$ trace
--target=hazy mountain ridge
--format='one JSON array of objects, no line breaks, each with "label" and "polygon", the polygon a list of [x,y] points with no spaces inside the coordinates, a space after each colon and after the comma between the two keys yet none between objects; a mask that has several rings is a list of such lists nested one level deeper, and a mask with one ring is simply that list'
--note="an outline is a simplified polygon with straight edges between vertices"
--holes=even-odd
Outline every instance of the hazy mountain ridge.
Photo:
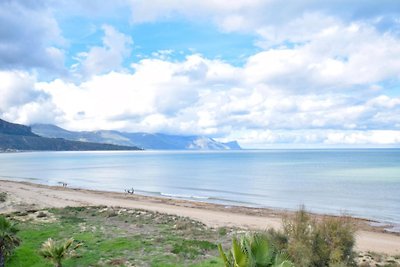
[{"label": "hazy mountain ridge", "polygon": [[79,141],[96,142],[107,143],[116,145],[135,146],[145,149],[174,150],[223,150],[242,149],[236,141],[225,143],[219,142],[211,138],[202,136],[188,136],[170,135],[158,133],[151,134],[142,132],[132,133],[104,130],[89,132],[91,131],[74,132],[76,131],[69,131],[54,125],[46,124],[35,124],[31,126],[33,132],[39,135],[47,137],[60,138]]},{"label": "hazy mountain ridge", "polygon": [[48,138],[39,136],[33,133],[30,127],[23,125],[11,123],[0,119],[0,151],[13,151],[17,150],[34,151],[83,151],[106,150],[138,150],[138,147],[126,146],[121,146],[109,144],[94,143],[73,141],[57,138]]},{"label": "hazy mountain ridge", "polygon": [[12,123],[0,119],[0,133],[3,134],[13,135],[26,136],[39,136],[31,132],[31,127],[26,126],[24,125]]}]

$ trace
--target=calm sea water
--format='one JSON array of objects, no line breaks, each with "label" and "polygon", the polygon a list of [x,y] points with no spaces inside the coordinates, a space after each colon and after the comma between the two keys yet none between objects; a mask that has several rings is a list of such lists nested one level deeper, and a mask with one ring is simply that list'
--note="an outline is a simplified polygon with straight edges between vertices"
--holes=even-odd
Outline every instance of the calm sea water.
[{"label": "calm sea water", "polygon": [[28,180],[32,182],[54,185],[61,181],[66,182],[72,187],[88,188],[122,192],[128,188],[134,188],[137,193],[148,195],[157,195],[234,205],[296,209],[303,203],[308,210],[320,213],[337,214],[344,213],[356,216],[400,225],[400,149],[369,149],[367,150],[280,150],[201,152],[179,151],[97,152],[52,152],[8,153],[0,154],[0,178],[11,180]]}]

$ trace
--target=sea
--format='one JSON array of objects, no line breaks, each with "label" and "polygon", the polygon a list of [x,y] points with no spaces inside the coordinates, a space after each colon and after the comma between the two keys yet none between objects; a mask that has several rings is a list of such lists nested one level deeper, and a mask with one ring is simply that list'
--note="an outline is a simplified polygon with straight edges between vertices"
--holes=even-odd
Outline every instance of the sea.
[{"label": "sea", "polygon": [[390,224],[393,231],[400,231],[400,149],[301,149],[279,150],[201,151],[169,151],[89,152],[40,152],[0,153],[0,179],[30,182],[49,185],[57,185],[64,181],[70,187],[121,192],[133,188],[136,194],[174,198],[223,204],[227,207],[234,206],[243,206],[295,210],[304,205],[308,210],[316,213],[338,215],[344,214],[376,221],[383,224]]}]

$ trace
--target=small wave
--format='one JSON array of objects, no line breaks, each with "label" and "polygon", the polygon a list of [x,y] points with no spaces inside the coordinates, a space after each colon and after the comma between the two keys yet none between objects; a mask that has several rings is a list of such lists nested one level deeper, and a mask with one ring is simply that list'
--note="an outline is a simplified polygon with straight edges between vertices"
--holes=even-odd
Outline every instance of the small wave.
[{"label": "small wave", "polygon": [[241,201],[225,198],[224,198],[205,196],[190,195],[184,194],[177,194],[161,192],[157,192],[141,191],[137,191],[148,195],[157,195],[162,197],[166,197],[178,199],[194,200],[203,201],[210,203],[213,203],[226,205],[241,206],[256,207],[260,207],[260,204],[255,203],[251,202]]},{"label": "small wave", "polygon": [[151,191],[141,190],[135,190],[135,193],[136,192],[143,195],[152,196],[156,196],[172,198],[179,199],[194,200],[226,205],[241,206],[256,207],[260,207],[262,206],[258,203],[243,201],[226,198],[219,197],[203,196],[196,195],[182,194],[169,193],[163,192]]},{"label": "small wave", "polygon": [[209,200],[210,202],[226,204],[231,204],[239,206],[256,207],[260,207],[263,206],[257,203],[244,201],[228,199],[224,198],[210,197]]},{"label": "small wave", "polygon": [[396,223],[392,223],[379,221],[373,221],[368,224],[374,227],[380,227],[384,229],[385,231],[395,233],[400,233],[400,224]]},{"label": "small wave", "polygon": [[268,198],[268,195],[264,194],[248,193],[237,191],[220,190],[216,189],[197,188],[189,187],[175,187],[179,189],[198,191],[220,193],[229,194],[237,196],[238,195],[263,198]]},{"label": "small wave", "polygon": [[26,177],[12,176],[0,175],[0,178],[3,178],[9,180],[25,180],[30,181],[28,180],[41,181],[48,181],[46,180],[41,179],[32,177]]},{"label": "small wave", "polygon": [[400,233],[400,225],[398,224],[394,225],[393,225],[389,227],[385,228],[385,231],[395,233]]},{"label": "small wave", "polygon": [[160,195],[163,196],[175,198],[190,199],[209,199],[209,197],[203,196],[184,195],[179,194],[163,193],[161,191]]}]

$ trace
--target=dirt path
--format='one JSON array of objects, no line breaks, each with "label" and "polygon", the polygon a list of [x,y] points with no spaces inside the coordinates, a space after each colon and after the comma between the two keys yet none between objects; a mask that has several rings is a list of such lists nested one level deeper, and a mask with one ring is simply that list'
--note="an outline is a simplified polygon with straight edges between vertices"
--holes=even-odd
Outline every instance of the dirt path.
[{"label": "dirt path", "polygon": [[[219,205],[195,202],[175,200],[118,193],[56,187],[47,186],[21,182],[15,182],[0,180],[0,191],[9,193],[8,201],[4,203],[0,204],[0,212],[3,213],[18,210],[24,207],[40,208],[74,206],[98,205],[115,206],[129,208],[142,209],[181,216],[185,216],[202,222],[211,227],[229,226],[253,229],[280,228],[282,212],[264,209],[254,209],[237,207],[229,208]],[[364,230],[357,231],[356,244],[357,251],[372,251],[394,255],[400,253],[400,235]]]}]

